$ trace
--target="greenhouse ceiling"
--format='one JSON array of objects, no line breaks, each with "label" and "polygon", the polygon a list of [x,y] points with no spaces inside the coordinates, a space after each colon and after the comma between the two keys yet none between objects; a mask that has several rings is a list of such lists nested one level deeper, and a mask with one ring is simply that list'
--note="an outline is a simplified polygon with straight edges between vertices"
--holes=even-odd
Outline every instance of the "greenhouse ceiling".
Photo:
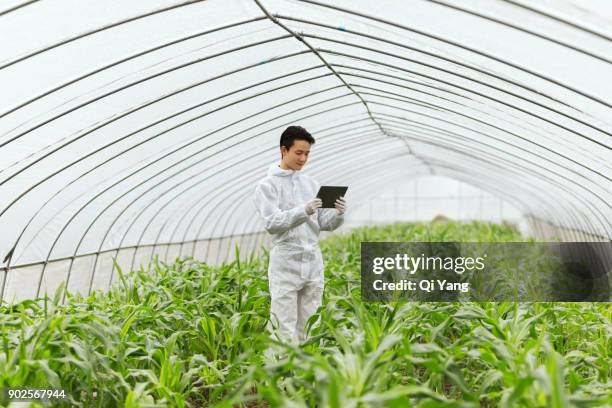
[{"label": "greenhouse ceiling", "polygon": [[294,123],[306,127],[316,139],[310,171],[321,180],[351,185],[351,206],[400,181],[430,174],[447,176],[479,187],[513,204],[524,214],[567,232],[569,238],[587,236],[606,241],[612,239],[612,5],[606,1],[455,1],[451,0],[371,1],[282,1],[278,0],[210,1],[4,1],[0,13],[0,106],[0,293],[4,298],[28,282],[32,296],[66,278],[75,286],[104,287],[113,276],[95,277],[99,268],[112,266],[112,255],[127,261],[127,266],[158,251],[206,258],[212,239],[246,236],[264,231],[251,202],[252,188],[279,156],[278,141],[281,130]]}]

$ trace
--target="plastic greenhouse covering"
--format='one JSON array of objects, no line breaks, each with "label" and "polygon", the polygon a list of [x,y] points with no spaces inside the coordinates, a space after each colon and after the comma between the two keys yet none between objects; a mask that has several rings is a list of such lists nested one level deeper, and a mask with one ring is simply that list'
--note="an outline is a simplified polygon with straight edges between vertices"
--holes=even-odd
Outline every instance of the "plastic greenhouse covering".
[{"label": "plastic greenhouse covering", "polygon": [[541,236],[551,229],[568,241],[611,241],[612,230],[612,5],[606,1],[535,0],[293,1],[284,0],[194,1],[133,0],[129,1],[30,1],[2,1],[0,12],[0,288],[2,299],[35,297],[66,281],[68,289],[85,292],[107,287],[117,278],[113,258],[126,270],[147,262],[156,254],[166,260],[185,254],[213,261],[232,256],[236,244],[244,253],[259,248],[268,238],[250,199],[256,182],[264,176],[269,165],[279,159],[278,138],[283,129],[292,124],[304,125],[316,139],[308,172],[322,182],[350,185],[350,203],[353,208],[405,181],[435,175],[472,185],[513,205]]}]

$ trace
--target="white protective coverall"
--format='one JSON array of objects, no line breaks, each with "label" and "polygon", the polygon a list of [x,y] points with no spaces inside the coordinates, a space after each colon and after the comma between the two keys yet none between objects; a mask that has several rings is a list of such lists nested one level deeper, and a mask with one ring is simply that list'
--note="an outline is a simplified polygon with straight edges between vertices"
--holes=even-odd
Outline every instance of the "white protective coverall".
[{"label": "white protective coverall", "polygon": [[[285,341],[302,342],[305,338],[305,327],[308,319],[322,303],[322,294],[324,286],[324,264],[318,240],[320,230],[332,231],[344,223],[344,214],[338,215],[335,208],[320,208],[310,216],[306,211],[305,204],[317,195],[320,184],[312,178],[297,171],[281,169],[278,163],[274,163],[269,167],[267,176],[257,184],[254,195],[254,203],[257,210],[264,220],[265,228],[272,236],[268,273],[271,302],[271,323],[278,326],[279,338]],[[269,326],[271,332],[274,326]]]}]

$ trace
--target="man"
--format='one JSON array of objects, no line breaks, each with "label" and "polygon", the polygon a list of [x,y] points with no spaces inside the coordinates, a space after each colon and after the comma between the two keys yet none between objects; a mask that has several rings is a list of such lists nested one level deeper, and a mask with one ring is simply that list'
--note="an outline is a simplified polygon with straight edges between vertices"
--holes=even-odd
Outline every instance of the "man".
[{"label": "man", "polygon": [[322,200],[316,197],[320,184],[310,177],[300,172],[308,160],[311,146],[315,143],[314,138],[301,126],[289,126],[282,134],[280,140],[281,162],[270,165],[266,177],[259,182],[254,192],[254,203],[265,224],[265,228],[272,236],[273,246],[270,252],[268,272],[271,301],[271,318],[269,328],[272,332],[277,326],[279,338],[284,341],[302,342],[306,336],[305,329],[307,321],[322,303],[322,294],[324,286],[324,264],[318,240],[320,230],[333,231],[343,224],[346,207],[344,197],[339,198],[335,204],[335,208],[322,208]]}]

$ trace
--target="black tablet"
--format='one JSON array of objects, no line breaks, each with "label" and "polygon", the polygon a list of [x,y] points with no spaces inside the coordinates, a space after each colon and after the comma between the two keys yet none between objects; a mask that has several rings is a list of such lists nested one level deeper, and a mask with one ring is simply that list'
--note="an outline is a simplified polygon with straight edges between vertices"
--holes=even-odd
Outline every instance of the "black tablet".
[{"label": "black tablet", "polygon": [[349,186],[321,186],[318,192],[316,197],[322,199],[322,208],[335,208],[335,202],[339,197],[344,196]]}]

